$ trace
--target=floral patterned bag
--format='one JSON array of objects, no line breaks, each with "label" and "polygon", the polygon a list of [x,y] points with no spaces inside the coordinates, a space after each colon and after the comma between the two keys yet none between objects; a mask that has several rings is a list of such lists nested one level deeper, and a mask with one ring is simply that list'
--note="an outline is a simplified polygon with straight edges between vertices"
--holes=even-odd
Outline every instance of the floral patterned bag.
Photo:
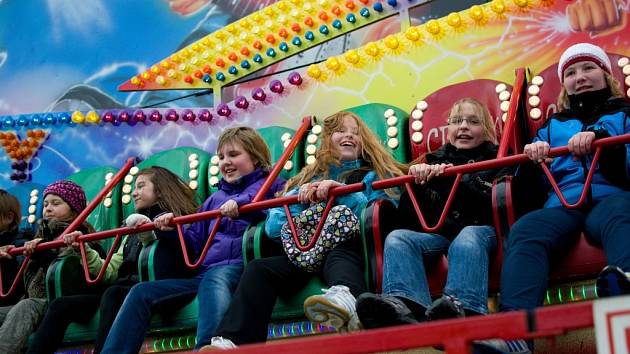
[{"label": "floral patterned bag", "polygon": [[[332,207],[323,226],[320,236],[313,247],[309,250],[305,251],[301,251],[296,245],[288,222],[284,224],[281,230],[281,238],[283,247],[289,259],[298,267],[308,272],[316,272],[320,270],[327,254],[331,250],[339,244],[344,242],[353,238],[359,233],[360,229],[358,218],[345,204]],[[300,246],[307,245],[313,237],[322,216],[325,207],[325,203],[321,202],[312,204],[311,206],[293,218]]]}]

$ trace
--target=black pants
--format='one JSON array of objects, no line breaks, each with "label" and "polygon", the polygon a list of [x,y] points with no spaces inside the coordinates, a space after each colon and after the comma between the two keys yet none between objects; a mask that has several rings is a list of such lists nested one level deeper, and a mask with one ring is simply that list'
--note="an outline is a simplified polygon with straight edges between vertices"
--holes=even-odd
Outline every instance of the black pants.
[{"label": "black pants", "polygon": [[131,288],[131,285],[115,285],[106,289],[102,295],[76,295],[57,298],[50,303],[47,311],[28,349],[27,353],[31,354],[54,353],[62,343],[67,327],[73,322],[89,322],[100,308],[100,319],[96,339],[94,353],[100,353],[113,322],[127,294]]},{"label": "black pants", "polygon": [[290,296],[305,286],[312,277],[320,275],[328,286],[341,285],[347,286],[355,297],[367,291],[364,278],[364,261],[359,238],[338,246],[329,253],[320,274],[307,272],[297,267],[285,256],[277,256],[254,260],[246,266],[229,308],[216,332],[216,336],[228,338],[238,345],[265,341],[267,337],[267,329],[277,297],[282,296]]}]

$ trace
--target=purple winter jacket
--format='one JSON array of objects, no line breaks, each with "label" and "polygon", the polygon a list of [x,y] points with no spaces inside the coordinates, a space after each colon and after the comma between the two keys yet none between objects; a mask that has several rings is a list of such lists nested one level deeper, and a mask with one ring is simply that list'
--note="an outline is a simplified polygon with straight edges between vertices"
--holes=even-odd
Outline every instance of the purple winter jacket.
[{"label": "purple winter jacket", "polygon": [[[252,223],[264,220],[268,210],[244,214],[235,219],[227,217],[222,217],[221,222],[214,239],[199,269],[198,277],[202,276],[211,266],[243,263],[242,252],[242,238],[247,227]],[[263,184],[270,172],[258,168],[253,172],[242,177],[236,183],[228,183],[224,179],[220,179],[218,191],[212,194],[202,205],[198,212],[215,210],[232,198],[240,206],[250,203]],[[186,243],[192,260],[198,258],[216,221],[215,217],[192,223],[184,232]],[[276,193],[282,191],[285,181],[278,177],[263,199],[269,199],[274,197]],[[157,237],[177,237],[177,233],[159,232]]]}]

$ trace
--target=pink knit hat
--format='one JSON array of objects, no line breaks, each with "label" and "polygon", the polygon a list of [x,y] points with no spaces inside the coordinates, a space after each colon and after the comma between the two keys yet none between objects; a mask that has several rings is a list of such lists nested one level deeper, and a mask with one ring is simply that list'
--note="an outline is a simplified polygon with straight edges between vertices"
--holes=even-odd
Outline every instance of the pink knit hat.
[{"label": "pink knit hat", "polygon": [[566,49],[560,58],[558,65],[558,75],[560,82],[563,82],[563,75],[565,70],[572,64],[583,61],[589,61],[593,62],[610,74],[612,72],[610,59],[606,53],[598,46],[588,43],[578,43]]},{"label": "pink knit hat", "polygon": [[47,186],[44,191],[44,198],[49,194],[54,194],[58,196],[68,204],[75,212],[79,213],[85,209],[86,205],[86,197],[82,187],[73,182],[66,180],[61,180],[53,183]]}]

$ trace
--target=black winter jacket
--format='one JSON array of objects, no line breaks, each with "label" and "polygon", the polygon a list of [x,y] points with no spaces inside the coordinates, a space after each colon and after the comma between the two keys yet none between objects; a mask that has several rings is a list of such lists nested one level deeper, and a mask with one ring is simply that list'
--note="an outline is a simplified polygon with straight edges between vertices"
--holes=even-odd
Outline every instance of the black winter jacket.
[{"label": "black winter jacket", "polygon": [[[444,225],[436,232],[450,239],[455,238],[464,227],[474,225],[493,225],[491,193],[492,195],[492,184],[494,180],[513,173],[513,167],[498,169],[486,170],[463,175],[462,179],[448,213]],[[414,194],[429,226],[436,224],[443,210],[456,177],[438,177],[431,180],[425,185],[413,185]],[[485,142],[474,149],[458,149],[449,142],[434,152],[426,155],[426,164],[452,164],[456,166],[496,158],[498,147],[490,142]],[[404,192],[401,197],[398,209],[402,222],[401,228],[423,232],[423,230],[408,193]]]}]

